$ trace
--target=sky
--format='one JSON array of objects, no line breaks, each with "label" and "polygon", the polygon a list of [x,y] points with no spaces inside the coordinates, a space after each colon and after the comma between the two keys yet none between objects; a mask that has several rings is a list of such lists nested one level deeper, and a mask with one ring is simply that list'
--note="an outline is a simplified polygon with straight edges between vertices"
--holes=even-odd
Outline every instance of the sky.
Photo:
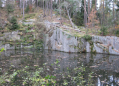
[{"label": "sky", "polygon": [[100,1],[101,0],[97,0],[97,7],[99,7]]}]

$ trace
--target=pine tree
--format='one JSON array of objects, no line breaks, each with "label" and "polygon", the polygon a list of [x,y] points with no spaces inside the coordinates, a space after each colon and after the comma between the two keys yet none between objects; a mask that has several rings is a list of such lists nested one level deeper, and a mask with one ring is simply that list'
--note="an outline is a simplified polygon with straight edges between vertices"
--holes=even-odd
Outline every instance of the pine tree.
[{"label": "pine tree", "polygon": [[117,5],[118,9],[117,7],[117,11],[119,11],[119,0],[116,5]]}]

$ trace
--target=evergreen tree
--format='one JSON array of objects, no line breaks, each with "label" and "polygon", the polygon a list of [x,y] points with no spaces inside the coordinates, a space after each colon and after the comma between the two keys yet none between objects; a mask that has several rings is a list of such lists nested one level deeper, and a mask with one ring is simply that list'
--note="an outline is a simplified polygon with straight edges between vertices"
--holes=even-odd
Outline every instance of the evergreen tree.
[{"label": "evergreen tree", "polygon": [[95,5],[95,0],[92,0],[92,9]]},{"label": "evergreen tree", "polygon": [[73,21],[76,25],[80,26],[84,25],[84,0],[82,0],[81,3],[80,11],[77,12],[73,19]]},{"label": "evergreen tree", "polygon": [[19,27],[18,22],[17,24],[17,19],[15,17],[12,17],[11,21],[10,19],[10,22],[12,25],[10,29],[13,30],[20,28]]},{"label": "evergreen tree", "polygon": [[117,11],[119,11],[119,0],[117,3],[117,8],[118,6]]}]

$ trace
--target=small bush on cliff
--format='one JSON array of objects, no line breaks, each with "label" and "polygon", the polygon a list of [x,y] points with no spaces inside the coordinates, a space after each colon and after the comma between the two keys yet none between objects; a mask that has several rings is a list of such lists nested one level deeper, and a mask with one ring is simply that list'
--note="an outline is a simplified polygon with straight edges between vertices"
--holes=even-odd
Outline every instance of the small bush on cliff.
[{"label": "small bush on cliff", "polygon": [[19,26],[17,22],[17,19],[14,17],[12,17],[10,21],[11,25],[10,30],[14,30],[19,28]]},{"label": "small bush on cliff", "polygon": [[101,27],[100,31],[102,32],[100,34],[104,36],[107,34],[107,27],[103,27],[105,26]]},{"label": "small bush on cliff", "polygon": [[87,41],[92,39],[93,38],[89,35],[84,35],[83,38]]},{"label": "small bush on cliff", "polygon": [[119,30],[115,30],[117,31],[115,32],[116,36],[119,36]]}]

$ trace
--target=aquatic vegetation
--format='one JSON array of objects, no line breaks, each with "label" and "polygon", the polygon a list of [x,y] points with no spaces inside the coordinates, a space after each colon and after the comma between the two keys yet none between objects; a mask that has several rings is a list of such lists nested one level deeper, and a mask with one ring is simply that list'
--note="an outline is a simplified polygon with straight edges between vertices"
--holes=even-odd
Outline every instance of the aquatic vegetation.
[{"label": "aquatic vegetation", "polygon": [[[20,83],[24,86],[28,85],[37,86],[52,86],[50,85],[56,86],[58,83],[56,78],[57,78],[58,73],[55,73],[55,76],[53,73],[53,75],[47,72],[48,71],[50,71],[46,69],[48,69],[48,65],[45,63],[44,62],[44,67],[40,68],[37,67],[39,66],[35,67],[34,66],[34,70],[30,70],[30,67],[29,66],[25,66],[25,67],[19,70],[18,70],[13,69],[15,70],[11,73],[7,72],[4,74],[0,76],[0,84],[6,85],[6,83],[9,83],[11,85],[15,85],[15,83],[19,83],[20,85]],[[74,70],[72,70],[69,68],[67,68],[67,72],[62,74],[63,73],[58,74],[62,77],[61,78],[62,85],[68,86],[69,84],[72,85],[76,85],[83,86],[87,85],[89,86],[93,86],[92,77],[92,73],[89,74],[89,79],[87,82],[84,78],[85,71],[85,67],[83,65],[80,67],[74,68]],[[56,59],[56,66],[58,66],[59,61],[60,60]],[[72,72],[76,75],[77,76],[72,76]],[[12,68],[9,69],[13,70]],[[11,67],[13,66],[12,64]]]},{"label": "aquatic vegetation", "polygon": [[[44,72],[43,69],[44,68],[38,68],[34,71],[28,71],[29,67],[30,66],[26,66],[24,69],[20,70],[13,71],[13,73],[12,74],[6,73],[1,76],[0,77],[0,84],[2,85],[3,83],[3,85],[7,83],[10,83],[12,86],[15,82],[22,83],[23,86],[25,85],[29,85],[27,84],[34,86],[43,86],[47,85],[48,86],[53,84],[54,86],[56,82],[55,78],[57,77],[51,75],[47,75],[44,77],[40,74]],[[22,80],[20,82],[16,80]]]},{"label": "aquatic vegetation", "polygon": [[[22,57],[24,58],[19,58],[21,59],[21,63],[20,63],[22,66],[20,68],[15,65],[17,63],[12,62],[9,64],[11,64],[5,72],[3,68],[0,69],[0,85],[17,86],[17,85],[26,86],[56,86],[60,84],[62,86],[93,86],[92,73],[93,75],[92,71],[90,74],[89,72],[87,73],[86,67],[81,63],[77,64],[81,66],[76,66],[72,68],[70,66],[73,64],[63,65],[62,67],[62,62],[64,61],[60,58],[56,58],[51,62],[49,64],[49,60],[48,62],[44,62],[40,65],[42,65],[40,68],[39,64],[34,63],[35,59],[37,62],[37,59],[44,59],[38,57],[36,58],[33,54],[33,59],[31,59],[31,53],[27,59],[26,56],[28,54],[26,54]],[[41,55],[38,51],[38,56],[42,57],[42,53]],[[67,66],[63,70],[61,69],[63,66]],[[86,76],[88,78],[85,78],[85,74]],[[21,64],[25,64],[24,66]],[[20,61],[18,60],[17,60],[15,61]],[[28,64],[31,63],[30,65]],[[19,56],[18,54],[17,56]]]}]

